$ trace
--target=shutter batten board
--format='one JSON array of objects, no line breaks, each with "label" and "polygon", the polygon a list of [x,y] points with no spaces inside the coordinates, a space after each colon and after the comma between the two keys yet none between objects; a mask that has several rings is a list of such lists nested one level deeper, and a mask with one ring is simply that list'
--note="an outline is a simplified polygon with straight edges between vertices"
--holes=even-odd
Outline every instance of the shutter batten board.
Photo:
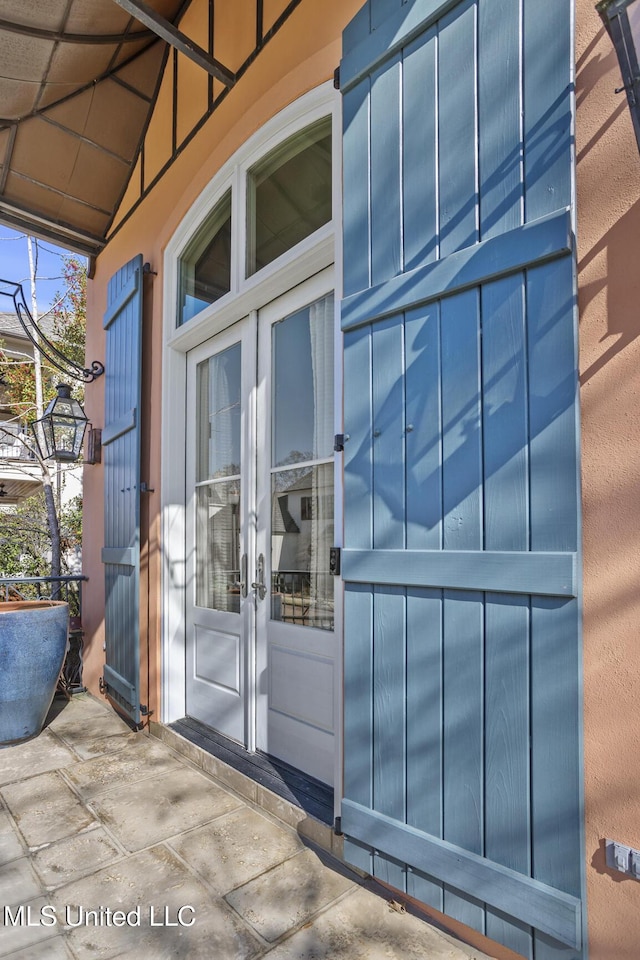
[{"label": "shutter batten board", "polygon": [[576,569],[576,554],[503,551],[443,550],[424,551],[410,550],[353,550],[345,547],[342,551],[342,576],[345,581],[444,589],[452,589],[574,598],[577,594]]},{"label": "shutter batten board", "polygon": [[122,676],[112,669],[109,665],[105,665],[104,670],[104,678],[107,684],[111,686],[114,690],[124,698],[131,704],[135,703],[136,693],[136,687],[124,680]]},{"label": "shutter batten board", "polygon": [[538,221],[533,221],[506,233],[466,247],[434,262],[397,276],[347,297],[342,302],[342,329],[347,330],[375,319],[458,294],[478,286],[570,254],[573,247],[570,212],[563,209]]},{"label": "shutter batten board", "polygon": [[104,447],[120,437],[131,429],[135,428],[137,420],[137,413],[136,408],[132,408],[116,420],[108,424],[102,431],[102,446]]},{"label": "shutter batten board", "polygon": [[115,298],[109,304],[103,318],[103,329],[107,330],[113,321],[121,312],[134,295],[138,292],[139,286],[139,279],[138,272],[134,272],[131,276],[126,284],[120,290]]},{"label": "shutter batten board", "polygon": [[350,49],[345,49],[340,67],[341,89],[346,92],[353,86],[380,67],[398,51],[424,32],[441,17],[458,4],[461,0],[418,0],[418,2],[409,3],[385,18],[375,30]]},{"label": "shutter batten board", "polygon": [[126,548],[113,547],[109,548],[104,547],[101,552],[101,562],[107,564],[113,564],[132,567],[135,567],[138,557],[138,553],[137,549],[132,547]]},{"label": "shutter batten board", "polygon": [[377,811],[371,811],[346,799],[343,804],[341,826],[347,836],[352,832],[359,838],[394,857],[398,862],[407,861],[426,874],[440,877],[453,888],[470,893],[482,886],[487,902],[504,913],[517,918],[572,948],[579,948],[581,944],[580,901],[576,898],[445,841],[425,834],[409,826],[399,827],[392,819]]}]

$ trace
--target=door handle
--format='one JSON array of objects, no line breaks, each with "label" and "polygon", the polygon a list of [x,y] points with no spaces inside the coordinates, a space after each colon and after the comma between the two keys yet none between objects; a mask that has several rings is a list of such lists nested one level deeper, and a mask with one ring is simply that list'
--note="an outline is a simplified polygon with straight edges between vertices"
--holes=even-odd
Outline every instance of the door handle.
[{"label": "door handle", "polygon": [[263,600],[266,594],[267,590],[264,580],[264,572],[265,564],[264,555],[261,553],[258,558],[256,573],[256,580],[251,584],[252,588],[256,591],[259,599]]},{"label": "door handle", "polygon": [[247,556],[245,552],[241,558],[240,579],[232,583],[232,587],[240,587],[241,598],[246,598],[248,593]]}]

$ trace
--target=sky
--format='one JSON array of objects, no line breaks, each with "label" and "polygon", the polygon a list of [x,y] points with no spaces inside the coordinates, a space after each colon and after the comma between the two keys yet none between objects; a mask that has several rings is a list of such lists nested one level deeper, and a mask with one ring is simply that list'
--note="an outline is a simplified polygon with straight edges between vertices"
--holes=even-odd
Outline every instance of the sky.
[{"label": "sky", "polygon": [[[29,280],[29,264],[26,234],[17,232],[0,225],[0,279],[22,283],[27,304],[31,307],[31,296]],[[37,279],[36,286],[39,315],[43,313],[52,305],[56,293],[62,291],[62,258],[68,251],[48,241],[37,240]],[[0,312],[7,312],[13,309],[12,301],[8,297],[0,296]],[[36,255],[36,241],[33,245],[34,259]]]}]

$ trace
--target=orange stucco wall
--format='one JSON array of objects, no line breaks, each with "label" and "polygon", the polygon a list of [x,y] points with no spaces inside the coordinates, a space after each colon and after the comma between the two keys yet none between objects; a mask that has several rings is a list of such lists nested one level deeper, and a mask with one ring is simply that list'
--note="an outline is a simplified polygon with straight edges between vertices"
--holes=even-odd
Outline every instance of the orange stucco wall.
[{"label": "orange stucco wall", "polygon": [[640,683],[640,283],[640,158],[625,97],[613,93],[622,84],[614,49],[591,0],[578,0],[576,40],[577,84],[577,176],[584,565],[584,677],[587,895],[591,960],[636,960],[640,955],[640,883],[609,871],[605,866],[603,840],[608,837],[640,848],[640,818],[637,811],[640,792],[640,725],[637,706]]},{"label": "orange stucco wall", "polygon": [[[586,856],[590,960],[636,960],[640,955],[640,883],[611,873],[605,866],[603,838],[610,837],[640,848],[640,820],[638,816],[640,727],[636,709],[640,684],[640,371],[640,159],[626,103],[612,91],[621,83],[615,54],[591,0],[576,0],[578,268],[579,280],[584,565],[584,668]],[[330,77],[340,58],[339,32],[360,6],[360,0],[329,0],[302,4],[101,255],[89,291],[88,357],[103,357],[104,343],[99,318],[104,310],[108,277],[139,251],[160,275],[145,281],[145,441],[142,477],[155,491],[144,500],[142,559],[144,583],[149,583],[148,631],[143,631],[143,644],[149,642],[149,690],[142,689],[156,715],[159,708],[160,589],[160,456],[162,268],[163,250],[189,207],[220,167],[261,124],[308,90]],[[88,641],[85,676],[91,689],[96,690],[103,663],[103,573],[100,561],[102,470],[96,465],[85,470],[85,503],[93,506],[85,520],[86,626]],[[163,166],[170,123],[171,97],[162,97],[144,150],[149,171]],[[100,386],[87,389],[87,414],[96,425],[104,422]],[[122,207],[125,211],[135,192],[133,186]]]}]

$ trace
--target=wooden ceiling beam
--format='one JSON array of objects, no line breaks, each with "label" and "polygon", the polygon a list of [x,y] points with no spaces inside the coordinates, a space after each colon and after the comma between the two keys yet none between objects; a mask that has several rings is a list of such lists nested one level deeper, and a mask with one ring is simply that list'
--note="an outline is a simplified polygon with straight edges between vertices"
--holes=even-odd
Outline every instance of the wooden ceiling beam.
[{"label": "wooden ceiling beam", "polygon": [[154,10],[143,0],[112,0],[138,21],[151,30],[169,44],[220,81],[228,87],[232,87],[235,82],[235,75],[226,67]]}]

